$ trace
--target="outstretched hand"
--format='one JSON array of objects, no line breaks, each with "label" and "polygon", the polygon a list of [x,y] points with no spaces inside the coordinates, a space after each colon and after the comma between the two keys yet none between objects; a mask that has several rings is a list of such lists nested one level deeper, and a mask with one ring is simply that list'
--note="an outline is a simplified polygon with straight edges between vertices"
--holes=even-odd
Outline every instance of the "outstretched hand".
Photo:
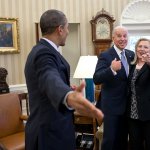
[{"label": "outstretched hand", "polygon": [[85,82],[82,82],[80,86],[76,87],[75,91],[74,92],[69,94],[67,98],[67,102],[68,106],[75,109],[77,113],[79,113],[81,115],[90,117],[95,118],[96,118],[99,125],[101,125],[103,120],[103,115],[102,111],[95,107],[90,101],[83,97],[83,91],[85,87]]}]

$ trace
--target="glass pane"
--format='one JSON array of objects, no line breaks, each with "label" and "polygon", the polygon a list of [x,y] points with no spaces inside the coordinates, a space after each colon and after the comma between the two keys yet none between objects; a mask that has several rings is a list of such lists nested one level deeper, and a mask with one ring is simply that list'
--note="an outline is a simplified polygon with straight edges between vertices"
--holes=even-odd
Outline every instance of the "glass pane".
[{"label": "glass pane", "polygon": [[128,45],[128,49],[133,50],[131,51],[135,51],[135,45],[138,39],[142,38],[146,38],[150,39],[150,36],[130,36],[129,39]]}]

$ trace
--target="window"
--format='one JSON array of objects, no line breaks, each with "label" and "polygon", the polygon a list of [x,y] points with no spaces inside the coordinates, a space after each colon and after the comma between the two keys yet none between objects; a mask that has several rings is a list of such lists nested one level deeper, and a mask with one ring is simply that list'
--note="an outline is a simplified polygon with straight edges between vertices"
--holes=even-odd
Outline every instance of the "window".
[{"label": "window", "polygon": [[150,39],[150,36],[140,36],[136,35],[138,36],[134,35],[136,36],[129,36],[128,47],[127,48],[133,51],[135,51],[135,43],[136,43],[138,39],[143,38],[143,37],[146,38]]},{"label": "window", "polygon": [[129,41],[127,47],[129,49],[134,51],[135,48],[135,44],[138,39],[142,37],[149,38],[150,40],[150,10],[149,12],[150,5],[150,1],[148,0],[133,0],[127,5],[123,11],[121,16],[121,20],[120,24],[126,27],[128,27],[127,28],[129,32]]}]

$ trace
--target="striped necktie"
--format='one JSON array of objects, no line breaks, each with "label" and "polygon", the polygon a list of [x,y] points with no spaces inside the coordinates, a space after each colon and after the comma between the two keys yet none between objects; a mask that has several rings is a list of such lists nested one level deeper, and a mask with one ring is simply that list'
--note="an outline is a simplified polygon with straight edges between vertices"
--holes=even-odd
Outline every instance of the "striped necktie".
[{"label": "striped necktie", "polygon": [[127,60],[125,56],[125,52],[123,50],[121,53],[121,61],[123,65],[126,72],[127,77],[129,73],[128,68],[128,64]]}]

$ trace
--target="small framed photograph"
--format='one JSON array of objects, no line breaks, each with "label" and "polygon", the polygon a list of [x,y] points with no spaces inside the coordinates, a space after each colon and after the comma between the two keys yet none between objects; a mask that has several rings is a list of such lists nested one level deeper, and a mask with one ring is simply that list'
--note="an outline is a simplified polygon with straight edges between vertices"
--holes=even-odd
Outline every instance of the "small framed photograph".
[{"label": "small framed photograph", "polygon": [[18,19],[16,18],[0,18],[0,54],[16,53],[19,53],[20,52],[19,47],[19,34]]}]

